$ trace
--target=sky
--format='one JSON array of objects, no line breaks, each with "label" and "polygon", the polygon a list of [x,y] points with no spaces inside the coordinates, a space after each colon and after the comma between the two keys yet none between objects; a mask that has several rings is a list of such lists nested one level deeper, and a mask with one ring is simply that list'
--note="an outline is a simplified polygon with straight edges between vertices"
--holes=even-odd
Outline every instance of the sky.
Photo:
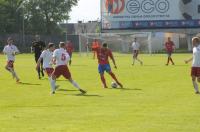
[{"label": "sky", "polygon": [[96,20],[99,18],[100,20],[100,0],[79,0],[78,4],[76,5],[78,6],[73,7],[71,12],[70,15],[70,20],[67,22],[72,23],[77,23],[77,21],[84,21],[84,22]]}]

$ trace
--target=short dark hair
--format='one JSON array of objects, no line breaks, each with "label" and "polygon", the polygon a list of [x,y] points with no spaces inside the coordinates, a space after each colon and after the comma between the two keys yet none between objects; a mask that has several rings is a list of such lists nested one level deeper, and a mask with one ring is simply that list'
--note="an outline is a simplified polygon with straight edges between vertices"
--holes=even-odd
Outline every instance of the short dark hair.
[{"label": "short dark hair", "polygon": [[8,37],[7,41],[13,40],[13,38],[12,37]]},{"label": "short dark hair", "polygon": [[59,47],[65,47],[65,43],[64,42],[60,42],[59,45]]},{"label": "short dark hair", "polygon": [[108,44],[107,43],[103,43],[103,47],[108,47]]},{"label": "short dark hair", "polygon": [[48,46],[48,48],[50,48],[54,46],[54,43],[49,43]]}]

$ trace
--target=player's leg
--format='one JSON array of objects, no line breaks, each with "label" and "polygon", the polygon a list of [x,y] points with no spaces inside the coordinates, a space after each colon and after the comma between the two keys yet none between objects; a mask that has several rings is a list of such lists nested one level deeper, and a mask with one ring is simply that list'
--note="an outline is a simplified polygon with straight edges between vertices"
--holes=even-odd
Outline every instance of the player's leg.
[{"label": "player's leg", "polygon": [[170,53],[168,51],[167,54],[168,58],[167,56],[167,61],[166,65],[169,65],[170,57]]},{"label": "player's leg", "polygon": [[193,86],[195,90],[196,94],[199,94],[199,89],[198,85],[196,81],[196,79],[198,75],[197,76],[198,72],[198,68],[194,67],[192,67],[191,72],[191,74]]},{"label": "player's leg", "polygon": [[70,58],[69,63],[70,66],[72,62],[72,53],[69,53]]},{"label": "player's leg", "polygon": [[85,90],[81,89],[77,82],[76,82],[71,78],[68,79],[71,84],[76,88],[83,94],[87,93]]},{"label": "player's leg", "polygon": [[61,75],[62,75],[67,79],[68,79],[71,84],[76,88],[83,94],[84,94],[87,92],[80,88],[80,87],[77,82],[76,82],[72,79],[71,74],[67,66],[61,66],[61,70],[59,71],[61,71]]},{"label": "player's leg", "polygon": [[103,65],[99,64],[98,69],[102,83],[104,88],[108,88],[106,82],[104,75],[105,67],[105,65]]},{"label": "player's leg", "polygon": [[44,76],[44,74],[43,69],[44,71],[43,66],[43,60],[42,58],[40,65],[41,63],[40,67],[40,71],[42,75],[43,78]]},{"label": "player's leg", "polygon": [[123,86],[118,80],[115,75],[111,70],[111,68],[109,64],[107,65],[106,66],[106,71],[118,85],[122,88],[123,88]]},{"label": "player's leg", "polygon": [[[40,72],[41,68],[40,70],[40,65],[37,70],[39,80],[40,78],[41,80]],[[37,62],[39,58],[40,57],[36,57],[35,55],[35,60],[36,64]]]},{"label": "player's leg", "polygon": [[172,57],[172,53],[170,53],[170,57],[169,59],[171,62],[173,66],[174,64]]},{"label": "player's leg", "polygon": [[6,67],[6,71],[7,69],[12,75],[14,80],[14,77],[18,83],[19,82],[19,78],[17,74],[14,70],[14,62],[13,61],[9,61],[6,66],[5,69]]},{"label": "player's leg", "polygon": [[136,53],[137,52],[133,51],[133,61],[132,65],[136,64],[135,63],[136,57]]},{"label": "player's leg", "polygon": [[200,93],[199,91],[199,88],[197,82],[196,81],[196,77],[194,76],[192,76],[192,80],[193,86],[197,95],[198,94]]}]

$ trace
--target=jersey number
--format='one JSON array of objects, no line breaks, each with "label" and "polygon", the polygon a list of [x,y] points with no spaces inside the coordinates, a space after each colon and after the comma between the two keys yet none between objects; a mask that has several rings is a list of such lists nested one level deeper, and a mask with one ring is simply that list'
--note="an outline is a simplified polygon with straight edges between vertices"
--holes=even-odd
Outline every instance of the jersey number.
[{"label": "jersey number", "polygon": [[63,61],[67,60],[66,59],[66,58],[65,54],[62,54],[61,59]]}]

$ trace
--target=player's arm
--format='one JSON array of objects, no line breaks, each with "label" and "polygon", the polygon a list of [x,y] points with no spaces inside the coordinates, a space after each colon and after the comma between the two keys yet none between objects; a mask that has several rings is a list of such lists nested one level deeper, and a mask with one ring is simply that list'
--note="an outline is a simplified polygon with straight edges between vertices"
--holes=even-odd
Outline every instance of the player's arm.
[{"label": "player's arm", "polygon": [[114,68],[118,69],[117,68],[116,63],[113,55],[111,51],[109,53],[109,57],[110,57],[114,65]]},{"label": "player's arm", "polygon": [[192,61],[193,59],[193,57],[187,60],[185,60],[185,62],[186,64]]},{"label": "player's arm", "polygon": [[21,54],[20,53],[20,52],[16,46],[15,47],[13,55]]}]

